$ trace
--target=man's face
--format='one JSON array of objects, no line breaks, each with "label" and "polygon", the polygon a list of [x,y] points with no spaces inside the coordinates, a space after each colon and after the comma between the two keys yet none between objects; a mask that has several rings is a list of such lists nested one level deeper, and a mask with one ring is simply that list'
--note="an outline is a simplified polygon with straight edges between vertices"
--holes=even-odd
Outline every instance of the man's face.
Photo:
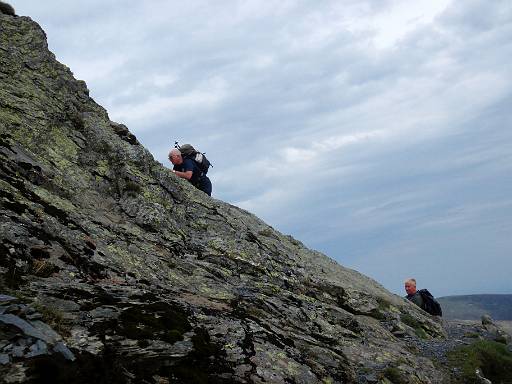
[{"label": "man's face", "polygon": [[408,295],[412,295],[416,293],[416,285],[412,282],[405,282],[405,291],[406,291]]},{"label": "man's face", "polygon": [[173,165],[180,165],[182,162],[182,157],[176,154],[171,154],[169,157],[169,159]]}]

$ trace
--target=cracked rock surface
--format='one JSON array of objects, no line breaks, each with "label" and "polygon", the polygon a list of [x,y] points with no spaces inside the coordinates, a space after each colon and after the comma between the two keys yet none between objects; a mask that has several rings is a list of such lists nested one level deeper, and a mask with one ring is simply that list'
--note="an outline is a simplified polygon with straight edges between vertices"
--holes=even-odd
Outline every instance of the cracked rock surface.
[{"label": "cracked rock surface", "polygon": [[90,98],[85,82],[74,79],[70,69],[59,63],[48,49],[44,31],[29,18],[0,15],[0,293],[0,378],[3,382],[106,383],[364,383],[386,382],[381,373],[392,366],[410,383],[443,383],[443,374],[416,349],[410,347],[411,340],[437,340],[446,336],[440,324],[410,303],[390,293],[370,278],[344,267],[286,235],[281,234],[250,213],[201,193],[157,162],[124,125],[110,121],[107,112]]}]

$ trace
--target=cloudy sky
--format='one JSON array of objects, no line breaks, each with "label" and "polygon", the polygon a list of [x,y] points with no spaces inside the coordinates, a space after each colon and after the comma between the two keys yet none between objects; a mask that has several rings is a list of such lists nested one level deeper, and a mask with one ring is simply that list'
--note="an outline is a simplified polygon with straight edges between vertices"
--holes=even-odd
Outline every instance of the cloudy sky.
[{"label": "cloudy sky", "polygon": [[206,153],[215,167],[210,171],[214,197],[249,210],[283,233],[289,234],[347,266],[372,277],[393,292],[403,294],[402,281],[412,275],[436,296],[478,293],[512,293],[512,2],[508,0],[341,0],[309,1],[303,0],[185,1],[11,0],[18,14],[30,16],[46,30],[51,51],[81,79],[86,80],[92,97],[108,110],[111,120],[126,124],[159,161],[167,165],[166,154],[174,140],[190,143]]}]

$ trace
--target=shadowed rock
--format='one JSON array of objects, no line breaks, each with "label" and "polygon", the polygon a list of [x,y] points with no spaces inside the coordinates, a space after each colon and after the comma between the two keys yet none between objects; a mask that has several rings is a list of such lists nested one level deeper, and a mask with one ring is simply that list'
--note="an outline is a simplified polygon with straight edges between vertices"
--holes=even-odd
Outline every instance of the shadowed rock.
[{"label": "shadowed rock", "polygon": [[15,16],[15,11],[13,7],[10,4],[0,1],[0,13],[7,15]]}]

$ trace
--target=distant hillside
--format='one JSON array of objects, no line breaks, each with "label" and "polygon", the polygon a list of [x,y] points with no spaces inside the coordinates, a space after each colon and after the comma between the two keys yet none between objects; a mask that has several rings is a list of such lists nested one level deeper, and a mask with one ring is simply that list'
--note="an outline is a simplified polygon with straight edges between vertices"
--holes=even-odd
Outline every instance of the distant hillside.
[{"label": "distant hillside", "polygon": [[512,320],[512,294],[484,294],[482,295],[474,295],[452,296],[442,297],[437,299],[441,304],[443,311],[443,317],[447,319],[455,319],[476,320],[480,319],[483,314],[489,314],[494,320]]}]

